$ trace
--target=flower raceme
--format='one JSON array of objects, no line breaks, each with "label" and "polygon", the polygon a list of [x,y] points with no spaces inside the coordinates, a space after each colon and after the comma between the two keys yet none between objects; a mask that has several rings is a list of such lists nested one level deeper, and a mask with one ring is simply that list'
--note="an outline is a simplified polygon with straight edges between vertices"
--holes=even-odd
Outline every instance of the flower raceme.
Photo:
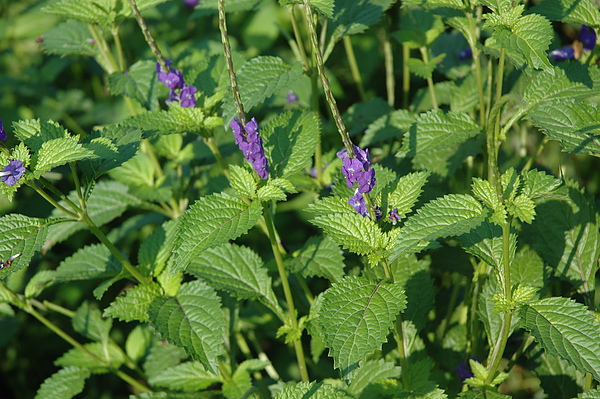
[{"label": "flower raceme", "polygon": [[187,107],[192,108],[196,106],[196,101],[195,94],[198,90],[194,85],[186,85],[182,72],[170,66],[173,64],[170,60],[165,60],[166,64],[170,72],[166,72],[161,69],[160,63],[156,62],[156,72],[158,75],[158,80],[163,83],[166,87],[170,89],[169,98],[166,102],[167,103],[174,101],[179,102],[182,107]]},{"label": "flower raceme", "polygon": [[14,160],[9,160],[9,165],[5,166],[0,174],[2,182],[10,186],[15,185],[18,180],[22,177],[25,172],[25,168],[23,162],[19,160]]},{"label": "flower raceme", "polygon": [[254,117],[243,127],[239,119],[235,118],[231,123],[232,130],[233,130],[236,143],[244,155],[247,161],[252,164],[253,168],[262,179],[268,179],[268,164],[267,159],[264,153],[264,148],[262,139],[259,134],[259,127]]},{"label": "flower raceme", "polygon": [[346,182],[349,188],[353,188],[357,184],[355,192],[348,202],[357,212],[364,216],[368,216],[368,209],[364,198],[362,194],[371,192],[376,182],[375,175],[375,170],[371,168],[369,154],[368,150],[363,150],[357,146],[354,146],[355,157],[350,159],[347,148],[337,152],[337,157],[342,159],[342,172],[346,178]]}]

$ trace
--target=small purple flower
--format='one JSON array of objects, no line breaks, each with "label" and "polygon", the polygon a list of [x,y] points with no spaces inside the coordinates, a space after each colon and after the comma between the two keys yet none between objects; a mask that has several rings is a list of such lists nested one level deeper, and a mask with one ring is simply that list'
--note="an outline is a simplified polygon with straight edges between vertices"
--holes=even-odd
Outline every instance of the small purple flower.
[{"label": "small purple flower", "polygon": [[164,84],[168,89],[182,88],[184,84],[182,73],[178,70],[174,70],[173,72],[166,73],[162,71],[158,73],[158,80]]},{"label": "small purple flower", "polygon": [[363,216],[368,216],[367,206],[365,200],[362,195],[361,193],[357,192],[348,200],[348,204],[350,204],[357,212]]},{"label": "small purple flower", "polygon": [[[156,62],[155,71],[157,74],[161,72],[161,66],[159,62]],[[172,61],[170,60],[165,60],[166,66],[169,67],[172,65]]]},{"label": "small purple flower", "polygon": [[402,216],[399,213],[396,207],[389,212],[389,220],[393,223],[391,224],[396,225],[399,220],[400,220]]},{"label": "small purple flower", "polygon": [[568,59],[573,59],[574,57],[574,50],[572,46],[565,46],[560,49],[553,50],[549,55],[552,58],[556,61],[560,61]]},{"label": "small purple flower", "polygon": [[0,176],[2,176],[1,181],[10,186],[15,185],[18,180],[22,177],[25,172],[25,168],[23,164],[20,160],[16,160],[12,159],[14,160],[9,160],[9,164],[3,168],[2,172],[0,172]]},{"label": "small purple flower", "polygon": [[375,170],[370,167],[369,150],[361,150],[358,146],[354,146],[355,158],[349,158],[347,149],[343,149],[337,153],[337,157],[342,159],[342,172],[346,178],[346,181],[349,188],[354,188],[354,183],[358,183],[358,190],[362,193],[369,193],[376,182],[375,175]]},{"label": "small purple flower", "polygon": [[294,103],[298,102],[298,98],[294,91],[290,90],[286,95],[287,102],[291,104]]},{"label": "small purple flower", "polygon": [[236,143],[242,152],[247,161],[252,164],[253,168],[262,179],[268,179],[268,163],[264,151],[264,147],[262,139],[259,134],[259,128],[256,120],[253,117],[244,128],[238,118],[235,118],[230,124],[234,133]]},{"label": "small purple flower", "polygon": [[580,40],[582,43],[585,50],[592,51],[595,46],[597,39],[597,35],[593,28],[586,25],[582,25],[580,33]]},{"label": "small purple flower", "polygon": [[473,54],[471,49],[469,48],[464,48],[460,50],[458,56],[459,61],[463,61],[467,60],[471,58]]},{"label": "small purple flower", "polygon": [[3,127],[3,122],[4,121],[0,120],[0,141],[3,141],[7,139],[7,135]]},{"label": "small purple flower", "polygon": [[183,2],[187,7],[192,8],[193,8],[199,4],[199,0],[183,0]]},{"label": "small purple flower", "polygon": [[[463,382],[467,379],[474,377],[470,364],[467,359],[462,359],[460,363],[456,368],[456,371],[458,376],[462,383]],[[474,357],[472,359],[478,362],[480,362],[478,358]]]},{"label": "small purple flower", "polygon": [[181,106],[184,107],[194,108],[196,105],[196,101],[195,94],[198,90],[192,85],[185,85],[181,91],[180,95],[181,101]]}]

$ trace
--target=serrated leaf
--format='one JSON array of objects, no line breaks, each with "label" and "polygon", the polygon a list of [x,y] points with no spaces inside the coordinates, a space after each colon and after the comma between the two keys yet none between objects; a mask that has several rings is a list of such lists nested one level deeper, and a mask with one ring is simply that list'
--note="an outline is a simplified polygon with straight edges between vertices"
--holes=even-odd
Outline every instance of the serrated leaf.
[{"label": "serrated leaf", "polygon": [[101,25],[105,26],[112,22],[116,16],[115,10],[116,4],[116,0],[60,0],[44,7],[43,11],[47,13],[60,15],[64,17],[88,23]]},{"label": "serrated leaf", "polygon": [[184,348],[195,359],[199,360],[210,372],[217,373],[218,357],[224,353],[223,340],[223,335],[225,327],[225,319],[222,313],[220,300],[213,289],[201,281],[197,280],[183,284],[175,297],[166,298],[162,297],[155,299],[149,309],[150,322],[164,338],[176,345]]},{"label": "serrated leaf", "polygon": [[151,303],[163,293],[158,283],[152,282],[153,283],[135,285],[127,290],[121,295],[116,298],[104,312],[104,317],[112,317],[127,322],[136,320],[141,322],[145,322],[149,320],[148,311]]},{"label": "serrated leaf", "polygon": [[173,390],[186,392],[201,391],[207,388],[214,383],[221,381],[221,378],[214,374],[207,371],[200,362],[186,362],[168,368],[150,378],[148,382],[153,386],[167,388]]},{"label": "serrated leaf", "polygon": [[35,399],[68,399],[72,398],[84,390],[85,381],[90,375],[90,371],[84,368],[74,367],[66,367],[55,373],[44,381],[36,393]]},{"label": "serrated leaf", "polygon": [[[466,251],[478,257],[484,262],[500,271],[504,263],[503,242],[502,229],[499,225],[486,220],[468,232],[458,237]],[[510,240],[509,263],[512,262],[516,249],[516,234],[511,231]]]},{"label": "serrated leaf", "polygon": [[587,0],[545,0],[535,5],[530,11],[540,14],[553,21],[558,21],[585,24],[597,24],[600,19],[600,11],[597,5],[593,1]]},{"label": "serrated leaf", "polygon": [[400,367],[396,366],[394,362],[387,362],[383,359],[377,360],[369,360],[363,363],[354,374],[347,392],[358,398],[364,389],[380,380],[392,378],[396,379],[400,378],[401,372]]},{"label": "serrated leaf", "polygon": [[[590,95],[592,91],[591,82],[581,81],[575,80],[574,77],[567,75],[565,70],[558,67],[553,67],[552,70],[545,70],[532,72],[533,76],[525,88],[523,94],[523,100],[530,109],[545,101],[575,99],[582,99]],[[583,77],[577,76],[577,79],[586,79]]]},{"label": "serrated leaf", "polygon": [[299,273],[304,277],[310,277],[317,276],[326,278],[333,282],[340,281],[344,274],[344,258],[338,245],[334,243],[330,237],[324,236],[310,237],[298,252],[294,253],[294,257],[289,263],[289,270],[294,273]]},{"label": "serrated leaf", "polygon": [[147,324],[138,324],[129,334],[125,343],[125,350],[128,357],[136,364],[143,358],[148,355],[148,352],[152,344],[152,340],[154,333]]},{"label": "serrated leaf", "polygon": [[120,272],[122,267],[118,260],[111,255],[109,250],[103,244],[93,244],[80,249],[74,254],[61,262],[52,277],[57,281],[86,280],[97,278],[115,277]]},{"label": "serrated leaf", "polygon": [[[97,226],[102,226],[122,214],[129,206],[138,205],[140,200],[128,192],[128,187],[121,183],[114,181],[100,181],[96,185],[87,202],[87,213]],[[86,227],[82,222],[65,222],[50,227],[49,234],[50,240],[46,243],[46,247],[50,247],[56,243],[65,240],[72,234]],[[72,201],[78,204],[78,197],[76,192],[72,191],[67,197]],[[62,216],[62,212],[56,209],[52,212],[54,216]],[[67,209],[70,207],[63,201],[58,202]]]},{"label": "serrated leaf", "polygon": [[110,331],[112,327],[112,319],[103,319],[100,311],[96,308],[90,307],[89,302],[85,301],[77,310],[72,320],[73,329],[87,338],[97,341],[107,342]]},{"label": "serrated leaf", "polygon": [[153,110],[158,108],[158,90],[160,83],[156,80],[155,62],[144,60],[140,60],[131,65],[129,69],[125,72],[117,71],[108,76],[108,86],[112,94],[117,95],[125,95],[138,101],[144,108]]},{"label": "serrated leaf", "polygon": [[507,59],[517,68],[521,68],[525,64],[534,69],[545,69],[551,73],[553,70],[548,58],[547,51],[552,39],[552,28],[549,20],[538,14],[528,14],[520,17],[512,26],[496,26],[490,39],[486,40],[486,45],[496,48],[505,48]]},{"label": "serrated leaf", "polygon": [[32,168],[34,168],[34,174],[37,178],[45,172],[54,168],[72,162],[83,159],[92,159],[96,157],[93,151],[84,147],[81,143],[78,143],[77,138],[69,138],[65,137],[44,142],[38,152],[32,159]]},{"label": "serrated leaf", "polygon": [[261,298],[274,311],[279,315],[283,314],[276,297],[271,287],[271,280],[263,261],[252,249],[229,243],[217,247],[204,250],[192,262],[187,268],[186,272],[202,279],[218,290],[224,290],[239,299]]},{"label": "serrated leaf", "polygon": [[500,13],[501,14],[513,7],[513,4],[509,1],[511,0],[479,0],[478,2],[482,4],[487,6],[496,13]]},{"label": "serrated leaf", "polygon": [[581,371],[590,373],[595,379],[600,380],[600,327],[592,314],[588,311],[584,305],[578,304],[567,298],[552,297],[540,300],[523,306],[519,311],[522,327],[530,331],[535,338],[547,352],[565,359]]},{"label": "serrated leaf", "polygon": [[[480,294],[478,298],[477,311],[478,316],[484,325],[487,339],[489,345],[492,346],[500,339],[500,335],[505,315],[504,313],[499,313],[496,309],[496,303],[494,300],[497,294],[501,293],[503,289],[498,280],[496,273],[491,275],[484,284]],[[519,317],[513,317],[511,321],[510,331],[512,332],[517,326],[519,321]]]},{"label": "serrated leaf", "polygon": [[168,106],[170,110],[162,110],[150,111],[133,116],[126,119],[122,122],[123,126],[138,128],[144,131],[144,137],[148,137],[159,134],[194,133],[204,137],[209,137],[212,133],[208,131],[204,123],[205,121],[204,113],[201,108],[182,107],[176,102],[169,102]]},{"label": "serrated leaf", "polygon": [[237,368],[231,377],[223,381],[222,390],[224,396],[228,399],[235,399],[245,397],[245,393],[252,388],[252,380],[249,374],[246,370],[242,368]]},{"label": "serrated leaf", "polygon": [[563,99],[559,101],[547,101],[541,104],[530,111],[527,116],[552,140],[559,140],[564,150],[578,154],[587,154],[596,156],[600,156],[600,133],[598,133],[598,120],[600,120],[600,108],[598,105],[578,100],[567,99]]},{"label": "serrated leaf", "polygon": [[523,195],[526,195],[533,199],[538,198],[555,191],[559,187],[562,185],[562,181],[546,174],[544,171],[539,171],[534,169],[523,172],[521,175],[523,182],[522,190],[521,191]]},{"label": "serrated leaf", "polygon": [[[237,73],[238,85],[245,111],[249,112],[257,105],[262,103],[268,98],[282,90],[288,90],[289,86],[303,75],[302,64],[298,62],[291,65],[283,61],[281,58],[269,56],[259,56],[249,60],[243,64]],[[232,120],[236,114],[236,110],[230,90],[225,99],[223,106],[223,119],[227,122]]]},{"label": "serrated leaf", "polygon": [[529,248],[525,248],[517,253],[510,264],[511,282],[522,284],[526,284],[533,287],[540,288],[544,287],[547,276],[544,263],[539,254]]},{"label": "serrated leaf", "polygon": [[326,385],[321,382],[300,382],[288,386],[276,395],[275,399],[296,399],[300,398],[307,399],[349,399],[350,397],[343,392],[330,385]]},{"label": "serrated leaf", "polygon": [[598,232],[598,216],[593,201],[580,190],[574,182],[567,180],[564,188],[559,189],[559,192],[568,195],[569,200],[544,199],[537,205],[536,209],[539,216],[532,222],[532,229],[534,240],[533,244],[537,251],[550,267],[554,268],[554,274],[559,277],[568,281],[581,292],[593,292],[595,284],[595,275],[598,268],[597,262],[600,251],[600,236]]},{"label": "serrated leaf", "polygon": [[9,266],[3,267],[0,271],[0,279],[3,280],[11,274],[27,266],[35,253],[41,249],[47,237],[52,221],[51,219],[34,218],[18,214],[9,214],[0,217],[0,230],[2,234],[0,237],[0,261],[6,263],[16,255],[20,255],[11,260]]},{"label": "serrated leaf", "polygon": [[174,244],[176,237],[176,231],[180,222],[178,218],[166,222],[156,228],[141,244],[138,254],[138,258],[140,265],[147,265],[152,266],[153,274],[157,275],[161,273],[173,251]]},{"label": "serrated leaf", "polygon": [[397,209],[399,214],[404,217],[411,212],[419,197],[423,191],[422,188],[431,174],[428,172],[423,171],[419,172],[414,172],[401,177],[398,181],[394,190],[389,194],[388,201],[388,209]]},{"label": "serrated leaf", "polygon": [[424,79],[430,78],[432,75],[436,67],[444,58],[446,54],[441,54],[431,58],[426,64],[423,60],[414,58],[408,58],[407,65],[412,73]]},{"label": "serrated leaf", "polygon": [[256,197],[257,184],[251,172],[245,168],[235,165],[230,165],[230,182],[232,187],[236,192],[236,193],[242,197],[252,199]]},{"label": "serrated leaf", "polygon": [[271,184],[267,184],[267,185],[260,187],[257,192],[257,200],[263,202],[275,200],[273,201],[284,201],[287,197],[284,191],[280,188]]},{"label": "serrated leaf", "polygon": [[389,332],[397,316],[406,306],[406,299],[400,285],[380,282],[376,283],[364,278],[354,277],[349,277],[334,285],[324,293],[323,302],[318,315],[318,322],[323,333],[326,346],[330,349],[329,353],[334,359],[334,366],[346,374],[356,368],[359,361],[363,360],[381,346],[385,342]]},{"label": "serrated leaf", "polygon": [[535,370],[536,376],[540,379],[540,384],[545,393],[549,393],[549,399],[575,398],[581,390],[584,384],[584,373],[580,373],[575,367],[559,357],[554,356],[545,351],[539,344],[533,345],[527,352],[528,361],[524,366],[531,370]]},{"label": "serrated leaf", "polygon": [[118,167],[111,170],[109,172],[110,177],[120,182],[134,187],[138,186],[155,188],[155,180],[154,182],[155,168],[152,159],[147,153],[142,152],[138,152],[135,156],[128,160]]},{"label": "serrated leaf", "polygon": [[172,271],[184,270],[190,262],[204,250],[219,245],[236,238],[245,233],[252,228],[262,215],[262,208],[260,202],[254,202],[249,205],[240,199],[226,194],[222,193],[202,197],[191,206],[181,220],[176,239],[176,249],[173,260]]},{"label": "serrated leaf", "polygon": [[44,33],[42,45],[45,52],[62,56],[78,55],[95,56],[98,54],[98,49],[97,44],[93,42],[92,36],[86,23],[75,21],[68,21],[62,23],[45,33]]},{"label": "serrated leaf", "polygon": [[320,125],[313,112],[303,111],[292,111],[281,114],[270,120],[268,124],[264,126],[261,132],[265,141],[265,153],[270,161],[269,164],[270,168],[275,171],[275,176],[284,178],[304,170],[310,164],[310,160],[320,139]]},{"label": "serrated leaf", "polygon": [[531,198],[526,195],[521,194],[512,200],[507,203],[507,209],[510,214],[516,217],[520,220],[525,223],[531,223],[535,217],[535,204]]},{"label": "serrated leaf", "polygon": [[391,112],[379,118],[368,126],[368,127],[362,136],[359,146],[362,148],[366,148],[373,144],[390,139],[397,139],[410,129],[410,127],[416,120],[415,114],[407,110],[402,109]]},{"label": "serrated leaf", "polygon": [[155,341],[151,347],[149,353],[144,362],[143,368],[149,379],[159,375],[163,371],[170,367],[175,366],[188,357],[184,349],[171,344],[167,342],[163,342],[159,343]]},{"label": "serrated leaf", "polygon": [[[79,367],[87,369],[95,374],[102,374],[110,372],[113,369],[118,369],[125,361],[123,352],[116,344],[112,343],[105,344],[98,342],[92,343],[82,345],[87,351],[77,348],[72,348],[55,361],[55,365],[64,367],[71,366]],[[95,357],[91,356],[88,352],[92,353]]]},{"label": "serrated leaf", "polygon": [[403,253],[418,252],[432,241],[441,238],[463,234],[478,226],[484,220],[486,213],[477,200],[469,195],[459,194],[450,194],[432,201],[426,204],[407,220],[394,245],[390,259],[391,261]]}]

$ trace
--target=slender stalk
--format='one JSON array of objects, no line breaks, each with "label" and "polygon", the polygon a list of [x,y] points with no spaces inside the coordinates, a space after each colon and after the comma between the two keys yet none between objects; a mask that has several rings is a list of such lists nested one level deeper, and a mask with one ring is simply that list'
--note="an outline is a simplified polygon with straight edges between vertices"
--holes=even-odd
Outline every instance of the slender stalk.
[{"label": "slender stalk", "polygon": [[535,152],[532,156],[530,156],[526,163],[523,167],[521,171],[521,175],[524,172],[528,171],[533,165],[535,161],[540,155],[544,149],[546,144],[548,141],[547,136],[543,136],[545,137],[539,143]]},{"label": "slender stalk", "polygon": [[403,95],[402,100],[402,107],[407,110],[409,105],[410,81],[410,70],[408,65],[408,61],[410,58],[410,49],[407,45],[403,43],[402,46],[403,71],[403,80],[402,91]]},{"label": "slender stalk", "polygon": [[306,70],[309,74],[311,68],[307,54],[305,48],[305,46],[300,33],[298,24],[295,15],[295,6],[292,5],[288,7],[290,14],[292,27],[297,46],[299,50],[301,58]]},{"label": "slender stalk", "polygon": [[[438,109],[438,105],[437,98],[435,93],[435,89],[432,77],[431,75],[426,78],[431,98],[433,109],[437,110]],[[430,60],[429,57],[429,50],[425,47],[420,47],[419,49],[424,63],[428,65]]]},{"label": "slender stalk", "polygon": [[140,283],[145,284],[150,283],[150,280],[139,272],[122,254],[115,246],[106,236],[96,225],[91,219],[87,213],[88,212],[84,212],[82,216],[82,221],[99,240],[108,248],[111,253],[123,266],[126,270],[130,272],[133,277],[137,279]]},{"label": "slender stalk", "polygon": [[389,39],[388,30],[384,29],[380,29],[380,35],[383,46],[383,49],[385,64],[386,86],[387,100],[388,105],[393,108],[395,104],[395,85],[394,66],[394,62],[391,42]]},{"label": "slender stalk", "polygon": [[[498,146],[500,118],[501,113],[499,110],[491,128],[488,124],[486,138],[488,165],[488,181],[497,188],[497,194],[501,196],[501,189],[499,186],[499,174],[497,162],[498,152]],[[498,103],[502,94],[502,88],[504,68],[505,49],[503,47],[500,52],[499,64],[497,73],[496,90],[496,103]]]},{"label": "slender stalk", "polygon": [[117,53],[119,70],[124,71],[125,69],[125,63],[122,46],[119,34],[119,26],[117,25],[113,25],[110,30],[116,47],[116,51]]},{"label": "slender stalk", "polygon": [[[319,77],[318,74],[314,73],[314,71],[311,67],[311,107],[316,116],[319,120],[319,98],[318,81]],[[323,184],[323,175],[322,152],[321,140],[320,137],[316,146],[314,157],[314,163],[316,170],[317,180],[319,184]],[[316,58],[313,51],[312,62],[316,65]]]},{"label": "slender stalk", "polygon": [[91,24],[88,24],[88,28],[97,47],[99,51],[101,58],[95,58],[98,62],[108,74],[111,74],[119,70],[119,69],[112,53],[101,32],[99,32],[97,27]]},{"label": "slender stalk", "polygon": [[70,217],[76,220],[79,220],[79,215],[70,211],[62,206],[56,201],[47,193],[43,189],[39,187],[33,182],[25,183],[39,194],[43,198],[52,205]]},{"label": "slender stalk", "polygon": [[53,194],[58,197],[62,200],[73,209],[74,212],[79,213],[81,212],[81,209],[72,201],[59,190],[49,181],[42,176],[38,179],[44,186],[47,189]]},{"label": "slender stalk", "polygon": [[395,322],[397,347],[399,355],[399,359],[401,368],[401,373],[404,391],[410,391],[409,365],[407,356],[408,350],[407,339],[406,334],[402,320],[401,315],[398,316]]},{"label": "slender stalk", "polygon": [[130,4],[136,20],[141,29],[145,39],[151,50],[157,59],[161,67],[164,72],[169,72],[169,69],[163,56],[152,36],[134,0],[128,0]]},{"label": "slender stalk", "polygon": [[[269,206],[265,206],[264,216],[267,227],[272,249],[277,266],[278,271],[282,284],[286,301],[289,311],[289,319],[293,328],[297,329],[299,328],[295,306],[287,274],[275,235],[274,225],[271,215],[271,210]],[[309,378],[306,366],[306,362],[302,346],[301,339],[294,340],[294,347],[301,376],[303,381],[309,381]]]},{"label": "slender stalk", "polygon": [[221,39],[223,46],[229,78],[233,96],[234,103],[236,107],[239,119],[242,125],[246,126],[246,118],[241,97],[233,64],[230,45],[227,30],[226,17],[224,4],[224,0],[218,0],[219,27],[221,34]]},{"label": "slender stalk", "polygon": [[355,83],[359,92],[360,97],[361,101],[365,101],[366,98],[363,84],[361,75],[359,70],[354,51],[352,45],[350,36],[344,36],[343,41],[352,76]]},{"label": "slender stalk", "polygon": [[[255,359],[242,333],[238,331],[235,334],[236,341],[238,346],[246,358],[247,359]],[[270,394],[266,384],[262,377],[262,375],[259,371],[255,371],[253,374],[254,379],[258,382],[259,388],[261,392],[261,397],[265,398],[269,398]]]},{"label": "slender stalk", "polygon": [[460,276],[455,273],[452,276],[452,290],[448,307],[446,314],[439,327],[436,335],[437,341],[441,342],[446,333],[451,318],[458,299],[458,295],[460,291],[461,287],[460,282]]}]

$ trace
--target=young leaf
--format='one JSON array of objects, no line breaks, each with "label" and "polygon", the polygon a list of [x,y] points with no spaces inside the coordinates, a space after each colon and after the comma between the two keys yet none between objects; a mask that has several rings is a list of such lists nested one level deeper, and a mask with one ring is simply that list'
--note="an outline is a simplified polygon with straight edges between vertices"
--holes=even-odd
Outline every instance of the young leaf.
[{"label": "young leaf", "polygon": [[112,319],[103,319],[99,310],[90,306],[89,302],[85,301],[77,310],[72,320],[73,329],[87,338],[97,341],[107,342],[111,327],[112,327]]},{"label": "young leaf", "polygon": [[[301,77],[303,73],[302,64],[298,62],[291,65],[283,61],[281,58],[269,56],[260,56],[251,59],[244,63],[237,73],[238,83],[245,111],[248,112],[257,105],[264,102],[266,99],[282,90],[287,90],[291,84]],[[227,122],[231,121],[234,117],[236,111],[230,91],[226,97],[223,106],[223,119]]]},{"label": "young leaf", "polygon": [[[104,374],[110,372],[112,368],[117,369],[125,362],[123,351],[115,344],[111,343],[105,344],[98,342],[83,344],[87,352],[79,348],[72,348],[55,361],[55,365],[64,367],[73,366],[89,369],[93,374]],[[90,356],[88,352],[91,352],[95,357]]]},{"label": "young leaf", "polygon": [[229,243],[214,248],[210,248],[203,251],[192,262],[185,271],[207,282],[216,289],[226,291],[241,300],[246,299],[260,298],[274,311],[279,315],[283,314],[271,285],[271,280],[263,261],[254,251],[249,248]]},{"label": "young leaf", "polygon": [[351,397],[347,395],[342,391],[338,390],[331,385],[327,385],[320,382],[301,382],[289,385],[284,389],[278,393],[275,399],[296,399],[300,398],[313,399],[350,399]]},{"label": "young leaf", "polygon": [[256,197],[257,184],[251,172],[246,169],[246,168],[235,165],[230,165],[230,179],[231,185],[238,195],[244,198],[253,199]]},{"label": "young leaf", "polygon": [[290,261],[288,267],[291,272],[295,273],[299,273],[304,277],[308,277],[317,276],[326,278],[334,283],[341,280],[344,274],[344,258],[339,247],[330,237],[323,236],[317,237],[310,237],[301,249],[294,254],[294,258]]},{"label": "young leaf", "polygon": [[98,47],[93,41],[88,25],[82,22],[76,21],[68,21],[62,23],[48,31],[44,33],[42,45],[45,52],[62,56],[78,55],[82,55],[94,57],[98,54]]},{"label": "young leaf", "polygon": [[235,197],[222,193],[202,197],[192,205],[181,219],[176,240],[176,249],[174,253],[172,271],[184,270],[189,263],[203,251],[208,248],[214,247],[236,238],[245,233],[261,218],[262,210],[260,202],[254,202],[249,205]]},{"label": "young leaf", "polygon": [[103,313],[104,317],[111,317],[127,322],[136,320],[141,322],[145,322],[149,320],[148,311],[151,303],[157,298],[162,295],[162,291],[160,287],[157,283],[153,282],[148,284],[142,284],[136,285],[126,290],[124,294],[117,297]]},{"label": "young leaf", "polygon": [[149,325],[145,324],[138,324],[129,334],[125,343],[125,350],[127,355],[134,363],[138,363],[143,358],[147,356],[152,344],[152,340],[154,336],[154,333]]},{"label": "young leaf", "polygon": [[597,128],[597,121],[600,120],[600,107],[595,104],[579,100],[567,99],[546,101],[530,111],[527,115],[551,140],[559,140],[564,150],[578,154],[587,154],[596,156],[600,156],[600,140],[595,132]]},{"label": "young leaf", "polygon": [[145,132],[145,137],[161,134],[190,133],[194,133],[204,137],[210,137],[212,126],[207,126],[215,122],[205,118],[203,110],[199,108],[182,107],[176,102],[168,102],[169,111],[163,110],[150,111],[127,118],[122,122],[123,126],[138,128]]},{"label": "young leaf", "polygon": [[547,352],[565,359],[579,370],[590,373],[595,379],[600,380],[600,327],[592,314],[588,311],[584,305],[578,304],[567,298],[554,297],[543,299],[523,306],[519,312],[521,319],[521,326],[530,332]]},{"label": "young leaf", "polygon": [[531,224],[536,214],[535,211],[535,204],[531,198],[526,195],[521,194],[512,200],[507,201],[507,209],[510,214],[516,217],[520,220],[525,223]]},{"label": "young leaf", "polygon": [[539,171],[535,169],[531,169],[521,174],[523,185],[521,193],[533,199],[542,197],[553,192],[562,185],[562,181],[546,174],[544,171]]},{"label": "young leaf", "polygon": [[84,388],[85,380],[90,377],[90,372],[88,369],[76,367],[67,367],[62,369],[61,369],[43,382],[36,394],[35,399],[70,399],[82,392]]},{"label": "young leaf", "polygon": [[274,175],[278,177],[287,177],[303,170],[308,166],[317,144],[320,139],[320,125],[313,112],[292,111],[281,114],[272,119],[261,131],[265,141],[265,153],[270,161],[269,166],[275,173]]},{"label": "young leaf", "polygon": [[406,307],[406,298],[399,284],[381,283],[375,283],[364,278],[350,277],[334,284],[324,294],[317,321],[324,336],[325,345],[330,349],[330,354],[334,359],[334,366],[342,371],[344,376],[357,367],[359,361],[363,360],[381,346],[386,340],[388,334],[397,316]]},{"label": "young leaf", "polygon": [[148,382],[153,386],[179,391],[188,392],[201,391],[207,388],[213,384],[221,381],[221,378],[214,374],[207,371],[200,362],[186,362],[181,364],[170,367],[150,378]]},{"label": "young leaf", "polygon": [[440,198],[436,199],[426,204],[407,220],[396,240],[390,259],[390,261],[405,253],[418,252],[432,241],[441,238],[460,235],[469,231],[483,222],[486,213],[477,200],[469,195],[461,194],[450,194]]},{"label": "young leaf", "polygon": [[503,225],[506,219],[506,210],[494,188],[489,181],[478,178],[473,178],[472,188],[474,196],[480,200],[484,204],[493,211],[490,221],[499,225]]},{"label": "young leaf", "polygon": [[393,111],[388,114],[382,116],[368,126],[368,127],[362,136],[359,146],[362,148],[366,148],[373,144],[390,139],[396,139],[402,136],[405,132],[409,130],[411,126],[416,120],[416,116],[408,110],[401,109]]},{"label": "young leaf", "polygon": [[2,231],[0,238],[0,261],[6,263],[16,255],[20,255],[11,260],[10,265],[4,266],[0,272],[0,279],[4,279],[14,272],[19,270],[28,265],[35,253],[41,249],[45,242],[47,237],[51,220],[47,219],[33,218],[18,214],[8,214],[0,217],[0,231]]},{"label": "young leaf", "polygon": [[113,21],[115,16],[113,12],[116,4],[115,0],[80,1],[81,0],[59,0],[59,1],[51,3],[43,8],[43,12],[60,15],[66,18],[73,19],[92,24],[96,24],[105,26],[109,24]]},{"label": "young leaf", "polygon": [[127,72],[118,71],[108,76],[108,85],[110,90],[113,95],[125,95],[138,101],[146,109],[154,110],[158,108],[158,90],[159,84],[156,79],[155,67],[156,63],[152,61],[140,60],[132,64]]},{"label": "young leaf", "polygon": [[392,209],[396,208],[401,216],[404,217],[411,212],[419,197],[423,191],[422,188],[426,182],[430,175],[430,173],[425,171],[414,172],[401,177],[398,181],[394,190],[389,194],[388,201],[388,208]]},{"label": "young leaf", "polygon": [[213,289],[201,281],[197,280],[183,284],[175,297],[160,297],[155,299],[150,306],[149,311],[150,322],[164,338],[176,345],[184,348],[195,359],[200,360],[209,371],[216,373],[217,369],[218,357],[224,352],[222,335],[225,328],[225,319],[221,310],[220,300]]}]

